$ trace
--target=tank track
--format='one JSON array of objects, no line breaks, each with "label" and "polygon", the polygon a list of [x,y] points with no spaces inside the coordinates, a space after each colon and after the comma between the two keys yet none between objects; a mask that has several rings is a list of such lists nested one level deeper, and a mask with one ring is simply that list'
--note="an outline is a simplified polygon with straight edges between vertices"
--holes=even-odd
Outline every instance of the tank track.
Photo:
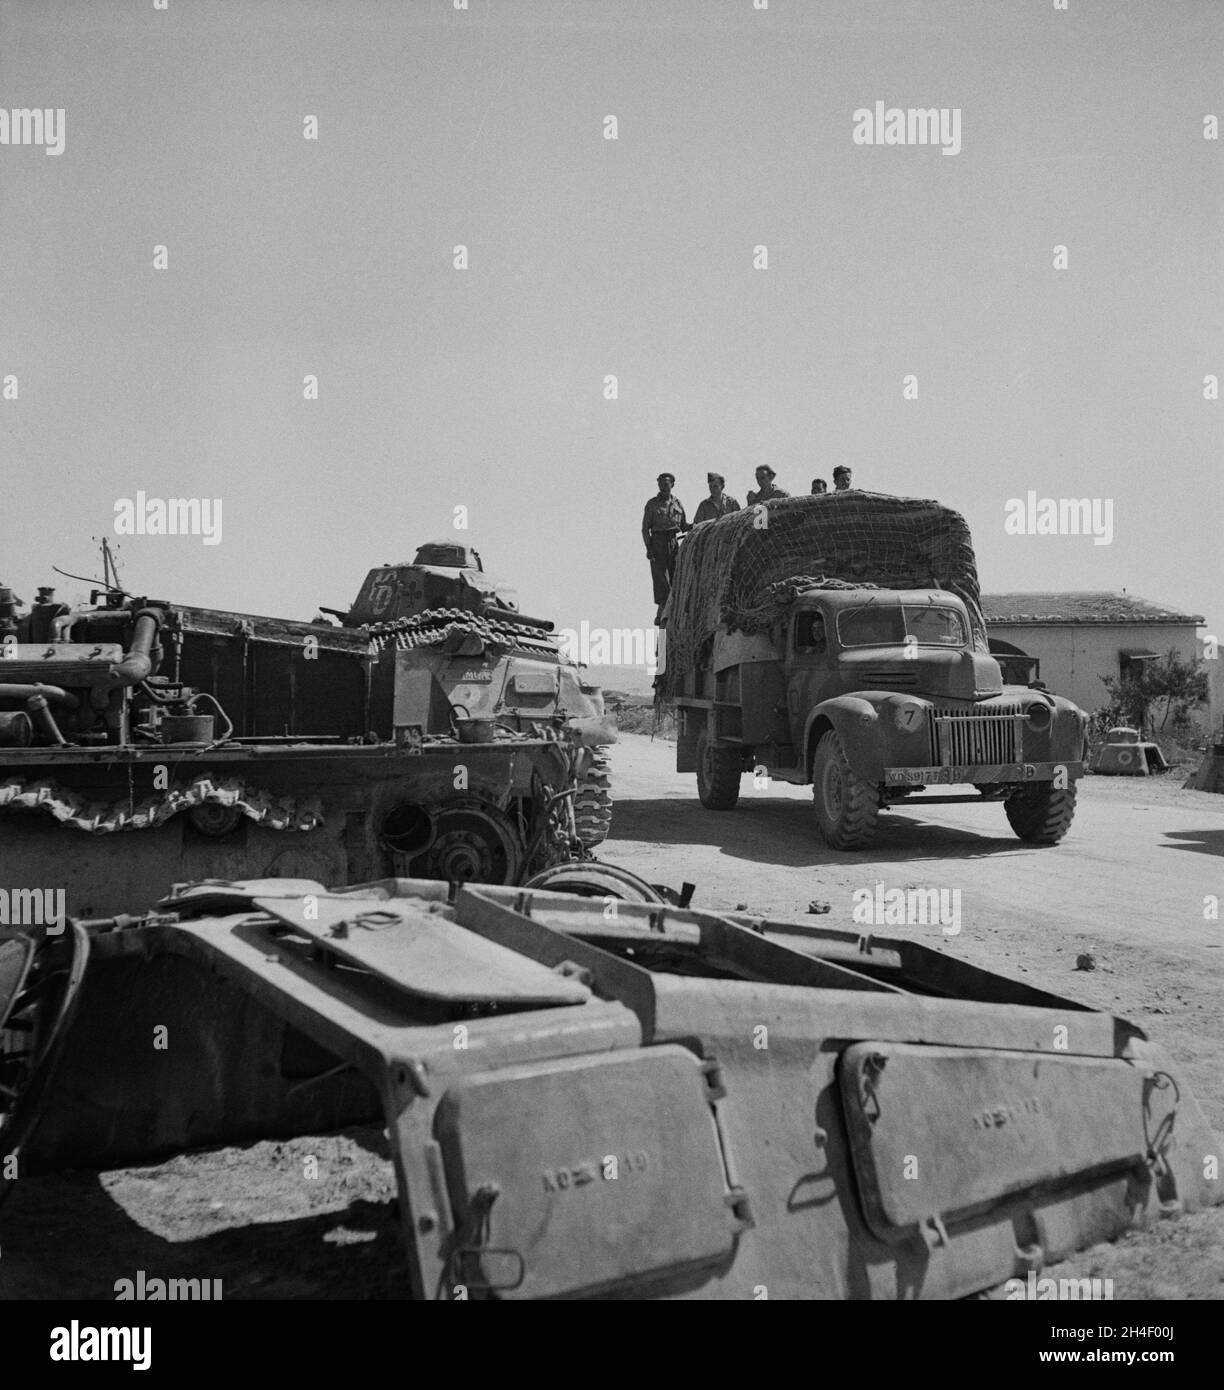
[{"label": "tank track", "polygon": [[518,625],[503,623],[465,609],[446,608],[432,610],[384,623],[372,625],[368,629],[372,645],[381,652],[392,641],[398,650],[441,644],[453,635],[463,636],[474,635],[493,645],[536,654],[559,655],[559,647],[552,637],[543,633],[536,634]]},{"label": "tank track", "polygon": [[91,801],[77,792],[52,782],[12,779],[0,785],[0,808],[30,811],[44,811],[63,824],[95,835],[156,828],[180,813],[204,805],[217,805],[239,811],[247,819],[275,830],[307,832],[322,826],[325,816],[321,801],[316,796],[298,799],[275,795],[249,788],[239,780],[214,781],[207,777],[197,777],[189,786],[171,786],[161,796],[149,797],[137,803],[125,800],[109,805]]}]

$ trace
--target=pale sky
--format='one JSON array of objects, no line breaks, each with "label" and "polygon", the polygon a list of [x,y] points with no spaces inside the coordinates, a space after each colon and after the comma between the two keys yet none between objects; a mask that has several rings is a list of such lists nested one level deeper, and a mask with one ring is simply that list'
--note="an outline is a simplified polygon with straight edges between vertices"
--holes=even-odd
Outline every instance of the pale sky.
[{"label": "pale sky", "polygon": [[[446,0],[167,0],[49,0],[0,5],[0,108],[64,108],[65,152],[0,144],[0,379],[17,376],[19,398],[0,400],[0,579],[28,599],[61,568],[98,574],[95,538],[113,531],[116,500],[132,496],[222,498],[224,536],[121,538],[124,583],[151,597],[308,619],[319,604],[346,607],[370,566],[409,558],[422,540],[457,535],[481,550],[488,568],[518,586],[523,609],[569,626],[648,627],[655,611],[638,526],[657,472],[670,469],[691,516],[713,467],[742,501],[762,460],[795,492],[846,461],[863,488],[943,500],[970,521],[984,590],[1121,589],[1224,622],[1219,402],[1203,400],[1203,377],[1224,374],[1222,142],[1203,139],[1205,115],[1224,116],[1224,5],[1208,0],[996,0],[774,0],[761,12],[748,0],[472,0],[466,12]],[[1027,494],[1112,499],[1114,538],[1006,536],[1005,503]],[[875,104],[960,110],[962,150],[854,144],[854,111]],[[319,377],[319,400],[303,400],[305,375]],[[455,245],[468,247],[469,269],[452,268]]]}]

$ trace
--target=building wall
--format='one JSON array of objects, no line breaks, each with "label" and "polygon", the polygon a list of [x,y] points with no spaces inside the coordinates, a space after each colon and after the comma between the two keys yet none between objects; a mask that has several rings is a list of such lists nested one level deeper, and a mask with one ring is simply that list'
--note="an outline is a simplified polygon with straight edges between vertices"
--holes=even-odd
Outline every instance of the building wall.
[{"label": "building wall", "polygon": [[[1221,644],[1224,638],[1220,633],[1211,634],[1203,633],[1199,639],[1199,653],[1209,674],[1210,692],[1210,717],[1207,730],[1213,734],[1219,734],[1224,723],[1224,648]],[[1204,638],[1210,634],[1216,639],[1211,648],[1205,650],[1206,644]]]},{"label": "building wall", "polygon": [[1120,675],[1119,654],[1128,649],[1149,650],[1161,656],[1175,648],[1180,660],[1189,660],[1201,652],[1193,624],[1055,624],[1047,625],[988,623],[988,635],[1011,643],[1040,660],[1040,678],[1052,692],[1067,697],[1089,713],[1108,703],[1108,693],[1100,677]]}]

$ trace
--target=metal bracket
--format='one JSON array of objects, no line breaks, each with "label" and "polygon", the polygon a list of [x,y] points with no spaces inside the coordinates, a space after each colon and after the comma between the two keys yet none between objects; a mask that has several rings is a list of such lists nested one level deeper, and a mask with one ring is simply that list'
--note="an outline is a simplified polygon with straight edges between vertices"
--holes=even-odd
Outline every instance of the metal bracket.
[{"label": "metal bracket", "polygon": [[701,1069],[707,1085],[707,1096],[710,1101],[719,1101],[725,1098],[727,1093],[723,1081],[721,1065],[717,1059],[711,1056],[701,1064]]},{"label": "metal bracket", "polygon": [[592,970],[567,959],[557,963],[553,968],[553,972],[565,978],[576,980],[589,988],[593,988],[594,978]]},{"label": "metal bracket", "polygon": [[[510,1247],[496,1247],[488,1244],[492,1208],[501,1191],[496,1183],[483,1183],[471,1194],[469,1211],[464,1226],[463,1234],[469,1237],[469,1243],[457,1243],[452,1250],[448,1262],[445,1282],[452,1290],[459,1285],[481,1292],[513,1291],[522,1285],[526,1272],[525,1260],[521,1252]],[[463,1265],[468,1262],[474,1263],[490,1256],[507,1257],[517,1263],[514,1278],[504,1281],[489,1280],[479,1275],[456,1278],[456,1274],[464,1274]]]},{"label": "metal bracket", "polygon": [[735,1218],[737,1234],[755,1228],[755,1219],[752,1209],[751,1199],[743,1188],[735,1187],[726,1194],[726,1203]]},{"label": "metal bracket", "polygon": [[919,1234],[929,1252],[941,1247],[946,1247],[949,1243],[948,1233],[941,1217],[937,1212],[925,1218],[919,1225]]},{"label": "metal bracket", "polygon": [[872,1124],[879,1118],[881,1110],[877,1087],[877,1082],[885,1067],[887,1059],[883,1054],[873,1053],[864,1060],[862,1071],[859,1079],[860,1103],[864,1116]]},{"label": "metal bracket", "polygon": [[[1148,1166],[1153,1178],[1162,1216],[1175,1216],[1181,1213],[1184,1205],[1177,1192],[1176,1177],[1168,1161],[1168,1155],[1174,1144],[1174,1129],[1180,1097],[1180,1090],[1174,1077],[1164,1071],[1157,1071],[1148,1080],[1145,1089],[1143,1117]],[[1173,1089],[1172,1109],[1159,1121],[1154,1134],[1149,1134],[1150,1108],[1147,1101],[1152,1091]]]}]

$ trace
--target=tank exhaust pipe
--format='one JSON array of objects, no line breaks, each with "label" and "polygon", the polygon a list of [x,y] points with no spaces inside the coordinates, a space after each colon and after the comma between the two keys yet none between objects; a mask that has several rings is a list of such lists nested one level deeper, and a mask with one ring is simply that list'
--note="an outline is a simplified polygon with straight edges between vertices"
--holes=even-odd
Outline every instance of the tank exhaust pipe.
[{"label": "tank exhaust pipe", "polygon": [[127,687],[137,685],[152,675],[157,665],[152,654],[156,639],[164,620],[162,610],[154,608],[142,608],[136,615],[132,644],[121,661],[111,666],[109,673],[109,682],[112,687]]}]

